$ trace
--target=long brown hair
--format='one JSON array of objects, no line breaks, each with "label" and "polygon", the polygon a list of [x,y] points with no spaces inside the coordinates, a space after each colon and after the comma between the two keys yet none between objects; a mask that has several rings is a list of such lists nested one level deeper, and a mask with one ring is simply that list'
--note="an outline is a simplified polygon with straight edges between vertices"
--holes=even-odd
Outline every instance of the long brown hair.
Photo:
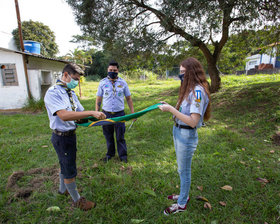
[{"label": "long brown hair", "polygon": [[185,73],[184,74],[184,79],[182,83],[179,91],[179,95],[176,107],[177,111],[179,108],[184,99],[188,100],[188,96],[191,91],[192,91],[195,96],[194,91],[195,86],[199,85],[203,87],[209,99],[209,102],[206,110],[204,115],[204,119],[205,121],[209,120],[211,111],[210,100],[209,82],[206,80],[206,76],[202,66],[200,62],[197,59],[190,57],[180,63],[180,65],[186,69]]}]

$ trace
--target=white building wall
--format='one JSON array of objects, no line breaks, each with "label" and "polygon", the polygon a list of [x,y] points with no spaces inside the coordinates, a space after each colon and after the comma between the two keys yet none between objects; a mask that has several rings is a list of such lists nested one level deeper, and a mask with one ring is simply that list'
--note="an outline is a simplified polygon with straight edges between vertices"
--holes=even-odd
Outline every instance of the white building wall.
[{"label": "white building wall", "polygon": [[[4,51],[0,50],[0,64],[15,64],[17,73],[18,86],[4,86],[3,81],[2,74],[0,74],[0,109],[19,109],[23,107],[27,103],[28,97],[27,87],[26,82],[23,63],[22,55],[14,52]],[[27,65],[30,91],[33,98],[36,100],[43,98],[46,91],[50,86],[55,84],[56,79],[60,76],[65,65],[65,63],[57,61],[44,59],[31,56],[28,56],[28,61]]]},{"label": "white building wall", "polygon": [[246,58],[247,62],[246,63],[246,70],[249,70],[255,68],[255,66],[257,66],[263,63],[266,64],[272,64],[274,68],[275,66],[276,57],[271,56],[266,54],[257,54]]},{"label": "white building wall", "polygon": [[40,83],[40,71],[38,70],[28,70],[29,84],[30,82],[30,89],[32,97],[36,100],[39,100],[41,97],[40,90],[41,92]]},{"label": "white building wall", "polygon": [[250,70],[251,69],[256,67],[254,66],[261,64],[259,63],[260,61],[260,56],[262,55],[258,54],[256,55],[255,55],[245,58],[249,61],[246,62],[246,70]]},{"label": "white building wall", "polygon": [[27,97],[28,97],[26,81],[24,72],[24,68],[23,64],[22,55],[13,53],[14,52],[8,52],[0,51],[0,64],[16,64],[16,68],[18,81],[18,86],[3,86],[2,77],[2,73],[0,79],[1,79],[0,90],[0,109],[18,109],[23,107],[26,102]]}]

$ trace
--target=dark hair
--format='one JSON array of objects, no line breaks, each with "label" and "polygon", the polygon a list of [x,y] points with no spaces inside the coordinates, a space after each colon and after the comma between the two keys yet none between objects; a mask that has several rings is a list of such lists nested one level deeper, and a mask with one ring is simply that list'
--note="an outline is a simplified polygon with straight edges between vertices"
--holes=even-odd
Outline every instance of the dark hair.
[{"label": "dark hair", "polygon": [[72,74],[76,74],[76,73],[80,75],[84,75],[84,71],[77,65],[73,63],[68,63],[70,64],[67,64],[64,68],[62,73],[66,72],[70,74],[70,75]]},{"label": "dark hair", "polygon": [[207,82],[205,73],[201,64],[197,59],[190,57],[183,61],[182,61],[180,65],[186,69],[184,75],[184,79],[181,85],[179,93],[178,101],[176,107],[177,111],[178,110],[183,100],[188,98],[189,93],[192,91],[195,96],[194,90],[195,86],[199,85],[203,87],[209,99],[209,102],[206,110],[204,116],[204,120],[208,121],[210,117],[211,107],[210,98],[209,83]]},{"label": "dark hair", "polygon": [[109,63],[108,67],[111,66],[116,66],[119,70],[119,66],[118,62],[114,61],[116,60],[111,60]]}]

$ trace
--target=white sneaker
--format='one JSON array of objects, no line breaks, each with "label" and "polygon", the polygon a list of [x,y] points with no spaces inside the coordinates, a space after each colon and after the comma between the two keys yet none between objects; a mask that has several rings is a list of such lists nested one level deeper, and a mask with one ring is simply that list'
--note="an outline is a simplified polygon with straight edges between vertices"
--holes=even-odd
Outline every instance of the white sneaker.
[{"label": "white sneaker", "polygon": [[183,207],[181,207],[176,203],[177,204],[173,204],[169,207],[164,210],[164,215],[169,216],[167,215],[174,214],[175,214],[179,212],[184,212],[186,210],[187,204]]}]

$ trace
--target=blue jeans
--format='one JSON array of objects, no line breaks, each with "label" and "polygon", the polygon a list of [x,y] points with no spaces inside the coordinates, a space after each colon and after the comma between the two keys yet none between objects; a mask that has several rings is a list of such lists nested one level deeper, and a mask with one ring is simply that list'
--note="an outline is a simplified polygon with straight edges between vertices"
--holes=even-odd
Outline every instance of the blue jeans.
[{"label": "blue jeans", "polygon": [[173,137],[176,155],[178,167],[178,171],[180,178],[180,193],[178,201],[179,206],[180,205],[184,205],[187,203],[187,199],[188,199],[191,182],[191,164],[193,155],[198,143],[198,138],[197,129],[184,129],[173,126]]}]

